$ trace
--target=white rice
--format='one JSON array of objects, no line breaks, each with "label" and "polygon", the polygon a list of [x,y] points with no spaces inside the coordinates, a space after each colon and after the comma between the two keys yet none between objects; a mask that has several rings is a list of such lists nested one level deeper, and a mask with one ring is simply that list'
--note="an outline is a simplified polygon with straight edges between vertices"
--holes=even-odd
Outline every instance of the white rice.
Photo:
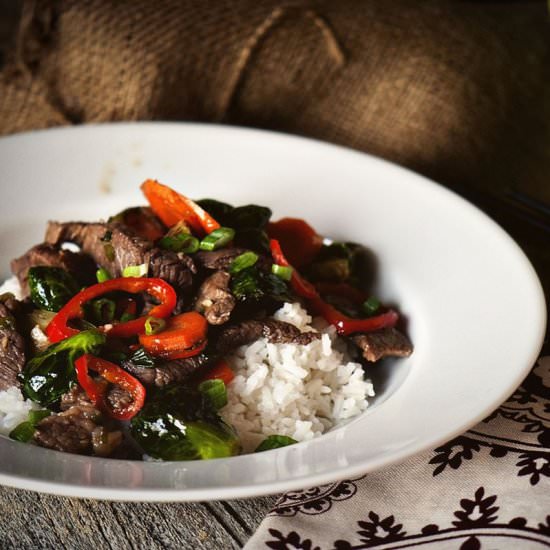
[{"label": "white rice", "polygon": [[4,391],[0,391],[0,434],[7,436],[18,424],[27,420],[29,411],[40,407],[29,400],[25,400],[20,390],[16,387],[11,387]]},{"label": "white rice", "polygon": [[362,365],[350,360],[344,343],[337,336],[334,328],[319,319],[313,320],[298,303],[286,303],[273,315],[276,319],[291,323],[304,332],[316,330],[322,333],[321,338],[306,346],[291,344],[271,344],[264,338],[239,349],[227,359],[235,373],[235,378],[228,386],[228,403],[221,412],[223,419],[236,429],[245,452],[252,452],[266,436],[275,434],[289,436],[298,441],[309,440],[320,435],[339,423],[355,416],[365,410],[368,404],[367,397],[374,396],[373,384],[365,379]]},{"label": "white rice", "polygon": [[21,300],[23,299],[22,289],[16,276],[12,276],[3,282],[0,286],[0,295],[7,293],[12,293],[16,299]]}]

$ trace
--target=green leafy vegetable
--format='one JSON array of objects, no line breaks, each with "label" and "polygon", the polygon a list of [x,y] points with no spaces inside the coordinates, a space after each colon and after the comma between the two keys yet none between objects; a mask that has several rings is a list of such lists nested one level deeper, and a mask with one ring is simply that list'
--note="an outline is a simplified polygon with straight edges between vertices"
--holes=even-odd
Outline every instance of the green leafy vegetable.
[{"label": "green leafy vegetable", "polygon": [[290,437],[282,435],[271,435],[266,438],[255,450],[255,452],[261,452],[265,451],[279,448],[283,447],[297,443],[297,441]]},{"label": "green leafy vegetable", "polygon": [[28,277],[28,281],[31,299],[36,307],[46,310],[56,312],[60,310],[71,298],[79,292],[80,288],[73,276],[61,268],[45,266],[38,266],[29,268]]},{"label": "green leafy vegetable", "polygon": [[203,199],[197,203],[216,219],[223,226],[234,228],[236,232],[234,238],[235,245],[259,251],[269,252],[269,239],[264,229],[271,216],[271,210],[266,207],[258,205],[247,205],[234,208],[228,204],[219,202],[211,199]]},{"label": "green leafy vegetable", "polygon": [[48,410],[31,410],[28,415],[28,420],[19,424],[10,432],[9,437],[12,439],[23,442],[27,442],[32,439],[37,425],[41,420],[47,417],[52,413]]},{"label": "green leafy vegetable", "polygon": [[243,301],[250,300],[259,301],[265,298],[270,298],[279,301],[285,301],[289,300],[288,286],[284,280],[270,273],[264,273],[253,266],[238,272],[232,277],[231,286],[231,290],[234,296],[239,300]]},{"label": "green leafy vegetable", "polygon": [[231,226],[238,230],[241,229],[250,229],[248,228],[262,229],[266,226],[273,212],[267,207],[256,205],[245,205],[233,209],[230,215]]},{"label": "green leafy vegetable", "polygon": [[181,385],[171,385],[158,391],[131,421],[131,434],[144,451],[152,457],[167,460],[191,460],[216,458],[232,456],[239,453],[240,446],[233,430],[221,420],[209,399],[204,393]]},{"label": "green leafy vegetable", "polygon": [[218,379],[204,380],[198,387],[199,391],[203,393],[209,400],[214,409],[218,410],[224,407],[228,403],[226,385],[222,380]]},{"label": "green leafy vegetable", "polygon": [[362,309],[365,314],[369,316],[373,315],[377,313],[381,305],[379,301],[375,296],[370,296],[362,305]]},{"label": "green leafy vegetable", "polygon": [[251,228],[241,229],[237,231],[234,242],[236,246],[237,246],[268,253],[270,252],[269,243],[269,238],[267,234],[263,229]]},{"label": "green leafy vegetable", "polygon": [[231,274],[235,274],[244,269],[255,265],[258,260],[258,255],[252,251],[248,251],[238,256],[234,259],[229,267],[229,271]]},{"label": "green leafy vegetable", "polygon": [[365,249],[357,244],[351,243],[337,243],[323,246],[316,257],[315,261],[310,265],[307,271],[307,277],[315,281],[350,282],[356,282],[364,279],[366,267],[365,262]]},{"label": "green leafy vegetable", "polygon": [[231,225],[230,213],[235,209],[231,205],[212,199],[207,198],[195,201],[199,206],[205,210],[215,219],[222,225],[232,226]]},{"label": "green leafy vegetable", "polygon": [[89,353],[96,354],[106,341],[106,336],[97,330],[86,330],[50,346],[44,351],[36,356],[27,363],[21,376],[23,384],[23,392],[26,397],[45,406],[56,402],[64,393],[68,391],[75,381],[74,361],[84,354]]}]

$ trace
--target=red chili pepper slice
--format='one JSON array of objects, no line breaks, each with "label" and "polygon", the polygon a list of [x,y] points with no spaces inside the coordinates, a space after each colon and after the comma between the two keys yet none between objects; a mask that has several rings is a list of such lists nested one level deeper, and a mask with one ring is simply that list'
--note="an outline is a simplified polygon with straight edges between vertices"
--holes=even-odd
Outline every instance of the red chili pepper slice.
[{"label": "red chili pepper slice", "polygon": [[[113,279],[90,286],[73,297],[55,316],[46,329],[46,333],[50,341],[54,343],[73,335],[79,331],[68,326],[69,320],[77,318],[82,318],[84,314],[82,307],[85,303],[104,294],[115,291],[122,291],[133,293],[146,292],[158,300],[160,304],[152,308],[148,315],[159,318],[166,318],[171,314],[176,304],[177,296],[173,287],[160,278],[140,278],[129,277]],[[109,336],[128,337],[144,332],[144,327],[147,316],[143,316],[137,319],[113,325],[108,331]]]},{"label": "red chili pepper slice", "polygon": [[229,365],[225,360],[219,360],[208,372],[204,377],[203,380],[218,379],[222,380],[226,385],[230,383],[235,377],[235,375],[233,371]]},{"label": "red chili pepper slice", "polygon": [[170,318],[167,322],[165,328],[161,332],[151,335],[140,334],[139,339],[140,343],[146,351],[153,355],[160,356],[167,359],[175,359],[189,357],[198,354],[206,345],[206,336],[208,328],[208,324],[205,318],[197,312],[191,311]]},{"label": "red chili pepper slice", "polygon": [[149,179],[141,185],[141,189],[148,201],[153,211],[161,220],[166,226],[171,227],[177,223],[183,221],[190,226],[194,233],[200,236],[207,234],[216,229],[220,228],[220,224],[207,212],[192,200],[158,181]]},{"label": "red chili pepper slice", "polygon": [[[79,384],[86,393],[94,405],[114,418],[120,420],[128,420],[134,417],[144,405],[146,394],[146,390],[140,382],[120,367],[106,360],[87,354],[79,358],[75,363],[75,367]],[[127,391],[132,396],[132,402],[123,408],[115,409],[109,404],[106,398],[108,383],[116,385]],[[97,381],[88,376],[89,370],[96,372],[102,378]]]},{"label": "red chili pepper slice", "polygon": [[[389,310],[379,315],[365,319],[354,319],[343,314],[322,299],[313,285],[301,277],[297,270],[293,269],[291,281],[291,285],[295,293],[307,299],[315,312],[324,317],[327,322],[334,326],[339,334],[346,335],[358,332],[369,332],[386,328],[393,327],[396,323],[399,317],[395,311]],[[277,240],[273,239],[270,242],[271,251],[275,262],[280,265],[286,266],[290,265],[285,257]]]},{"label": "red chili pepper slice", "polygon": [[[308,281],[302,278],[295,268],[293,269],[291,279],[291,285],[293,289],[298,295],[308,299],[314,299],[319,297],[319,296],[314,286]],[[276,264],[288,267],[292,267],[284,255],[280,246],[280,243],[275,239],[270,239],[270,247],[273,258]]]}]

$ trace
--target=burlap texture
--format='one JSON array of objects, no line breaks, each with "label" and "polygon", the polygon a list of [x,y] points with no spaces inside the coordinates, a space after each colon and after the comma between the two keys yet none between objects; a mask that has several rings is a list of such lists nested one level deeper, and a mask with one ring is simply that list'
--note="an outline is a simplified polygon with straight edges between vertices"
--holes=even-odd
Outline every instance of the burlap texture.
[{"label": "burlap texture", "polygon": [[545,2],[477,2],[434,0],[345,0],[341,1],[215,0],[40,0],[25,3],[17,50],[0,84],[0,134],[61,124],[121,120],[200,120],[252,125],[307,135],[350,146],[394,160],[450,185],[484,188],[520,187],[550,200],[550,70],[550,31]]}]

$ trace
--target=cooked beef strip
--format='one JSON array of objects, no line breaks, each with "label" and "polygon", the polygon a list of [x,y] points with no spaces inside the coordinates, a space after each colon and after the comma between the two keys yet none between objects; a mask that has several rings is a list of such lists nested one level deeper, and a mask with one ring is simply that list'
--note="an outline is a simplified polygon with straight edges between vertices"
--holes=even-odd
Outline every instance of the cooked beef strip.
[{"label": "cooked beef strip", "polygon": [[18,325],[15,313],[18,302],[12,298],[8,298],[0,302],[0,390],[5,390],[10,387],[20,385],[17,376],[24,368],[26,359],[25,354],[25,340],[18,330]]},{"label": "cooked beef strip", "polygon": [[[212,270],[228,270],[234,259],[249,250],[245,248],[235,247],[230,247],[212,251],[199,251],[193,256],[197,265],[204,268]],[[259,255],[259,257],[256,265],[261,269],[265,269],[269,270],[271,268],[272,260],[265,256]]]},{"label": "cooked beef strip", "polygon": [[229,273],[224,271],[217,271],[211,275],[203,282],[198,291],[194,307],[195,310],[203,314],[209,323],[213,325],[220,325],[227,322],[236,304],[236,300],[229,289],[229,285],[231,277]]},{"label": "cooked beef strip", "polygon": [[111,407],[115,410],[125,409],[127,407],[133,402],[133,398],[129,392],[118,386],[113,386],[108,389],[106,396],[106,399]]},{"label": "cooked beef strip", "polygon": [[22,256],[11,261],[11,269],[14,275],[16,275],[22,287],[24,293],[28,295],[28,272],[31,267],[40,266],[45,266],[62,268],[69,272],[82,284],[90,284],[95,281],[95,273],[96,269],[95,264],[91,258],[84,254],[61,249],[51,244],[45,243],[34,246],[30,249]]},{"label": "cooked beef strip", "polygon": [[130,361],[123,361],[122,366],[131,374],[135,376],[145,385],[154,385],[160,387],[173,383],[183,382],[198,369],[207,364],[209,359],[204,353],[199,355],[183,359],[173,360],[152,368],[140,367],[135,365]]},{"label": "cooked beef strip", "polygon": [[123,437],[119,431],[110,432],[103,426],[96,424],[100,417],[99,411],[90,405],[75,405],[63,412],[49,416],[38,423],[34,435],[34,439],[38,445],[59,451],[80,454],[97,454],[101,456],[108,456],[120,443]]},{"label": "cooked beef strip", "polygon": [[249,344],[263,337],[267,338],[270,343],[292,343],[302,345],[306,345],[320,338],[320,334],[316,332],[302,332],[292,324],[268,318],[269,319],[251,320],[247,320],[235,325],[224,327],[219,334],[216,344],[216,350],[220,355],[224,355],[229,352],[240,346]]},{"label": "cooked beef strip", "polygon": [[190,287],[192,283],[192,275],[196,270],[192,259],[183,254],[179,254],[154,247],[153,243],[137,236],[128,228],[119,223],[94,223],[72,222],[67,223],[49,222],[45,238],[46,242],[54,244],[60,244],[67,241],[77,244],[83,252],[90,255],[98,265],[104,268],[113,276],[117,277],[121,275],[125,267],[144,264],[148,265],[148,276],[162,278],[180,290]]},{"label": "cooked beef strip", "polygon": [[74,406],[90,407],[93,406],[90,400],[87,395],[82,388],[78,384],[74,384],[69,391],[64,394],[61,398],[60,403],[60,408],[63,412],[67,410]]},{"label": "cooked beef strip", "polygon": [[198,251],[194,256],[196,263],[200,266],[208,269],[217,270],[227,270],[235,258],[245,252],[247,250],[243,248],[223,248],[213,251]]},{"label": "cooked beef strip", "polygon": [[405,357],[410,355],[413,350],[412,344],[405,335],[395,328],[387,328],[377,331],[352,335],[351,339],[354,344],[359,347],[362,352],[363,357],[368,361],[375,362],[384,357],[388,356]]}]

